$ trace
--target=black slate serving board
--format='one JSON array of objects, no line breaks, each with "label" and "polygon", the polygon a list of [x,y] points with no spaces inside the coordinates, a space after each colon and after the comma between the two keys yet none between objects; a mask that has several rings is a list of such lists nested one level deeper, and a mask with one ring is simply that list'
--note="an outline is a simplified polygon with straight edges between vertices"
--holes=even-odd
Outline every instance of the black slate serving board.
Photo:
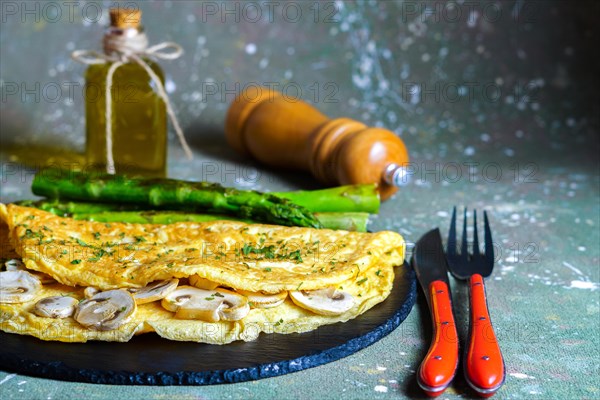
[{"label": "black slate serving board", "polygon": [[28,375],[61,380],[108,384],[145,385],[202,385],[241,382],[281,375],[325,364],[350,355],[372,344],[391,332],[407,317],[416,300],[416,281],[414,271],[406,264],[397,268],[393,291],[387,299],[364,314],[350,321],[321,327],[312,332],[286,335],[274,334],[262,334],[254,342],[236,342],[222,346],[164,340],[155,334],[146,334],[135,337],[127,343],[92,342],[78,343],[47,342],[28,336],[0,333],[0,369]]}]

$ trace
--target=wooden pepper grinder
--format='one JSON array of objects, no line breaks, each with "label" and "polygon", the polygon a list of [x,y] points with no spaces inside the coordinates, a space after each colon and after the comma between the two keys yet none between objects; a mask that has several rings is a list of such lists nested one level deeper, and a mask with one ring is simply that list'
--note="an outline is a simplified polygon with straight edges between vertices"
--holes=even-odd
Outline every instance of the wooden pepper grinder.
[{"label": "wooden pepper grinder", "polygon": [[230,106],[226,118],[225,130],[227,139],[231,146],[241,154],[250,155],[269,166],[306,170],[310,170],[318,180],[329,185],[337,185],[367,183],[377,183],[382,200],[389,198],[406,180],[406,168],[409,160],[406,148],[401,139],[386,129],[369,127],[349,118],[330,119],[303,101],[286,97],[280,93],[266,88],[250,87],[239,94]]}]

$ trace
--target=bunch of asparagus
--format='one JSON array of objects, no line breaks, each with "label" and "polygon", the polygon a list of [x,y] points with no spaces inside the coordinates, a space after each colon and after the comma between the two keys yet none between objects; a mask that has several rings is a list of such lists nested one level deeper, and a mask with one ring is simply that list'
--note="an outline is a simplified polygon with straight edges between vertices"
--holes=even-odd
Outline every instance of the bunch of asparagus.
[{"label": "bunch of asparagus", "polygon": [[151,179],[50,169],[45,169],[36,174],[32,186],[33,193],[49,199],[35,202],[25,201],[20,204],[39,208],[63,216],[69,216],[76,219],[109,222],[151,223],[162,224],[186,221],[202,222],[225,219],[293,226],[366,231],[369,213],[378,213],[380,201],[375,185],[352,185],[319,190],[263,193],[256,191],[226,188],[214,183],[184,181],[169,179]]}]

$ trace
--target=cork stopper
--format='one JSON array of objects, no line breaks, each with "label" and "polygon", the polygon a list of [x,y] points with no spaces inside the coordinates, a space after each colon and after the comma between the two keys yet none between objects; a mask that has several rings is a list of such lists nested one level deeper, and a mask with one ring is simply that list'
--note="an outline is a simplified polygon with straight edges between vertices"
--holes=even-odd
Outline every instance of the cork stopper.
[{"label": "cork stopper", "polygon": [[127,29],[131,28],[138,29],[141,23],[141,10],[137,9],[129,8],[111,8],[109,12],[110,16],[110,22],[112,27],[123,29]]}]

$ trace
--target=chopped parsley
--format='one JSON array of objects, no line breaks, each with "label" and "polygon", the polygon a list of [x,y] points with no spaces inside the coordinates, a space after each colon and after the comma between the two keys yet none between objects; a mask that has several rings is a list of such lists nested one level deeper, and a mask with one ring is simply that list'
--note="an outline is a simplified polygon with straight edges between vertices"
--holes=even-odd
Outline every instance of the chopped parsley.
[{"label": "chopped parsley", "polygon": [[105,250],[101,249],[99,249],[94,253],[94,257],[88,259],[88,261],[95,262],[100,260],[100,258],[106,254],[108,253]]},{"label": "chopped parsley", "polygon": [[366,277],[362,279],[358,281],[357,280],[357,285],[361,285],[367,281],[369,279]]},{"label": "chopped parsley", "polygon": [[37,238],[41,239],[45,236],[40,232],[35,232],[28,228],[25,230],[25,234],[20,237],[23,238],[28,239]]},{"label": "chopped parsley", "polygon": [[71,264],[75,264],[74,265],[82,263],[81,262],[81,260],[79,259],[75,259],[71,261]]},{"label": "chopped parsley", "polygon": [[82,240],[78,238],[74,238],[79,245],[84,247],[88,247],[88,244]]},{"label": "chopped parsley", "polygon": [[298,263],[304,262],[301,256],[301,251],[299,250],[295,250],[297,251],[290,252],[288,255],[288,256],[291,260],[295,260]]},{"label": "chopped parsley", "polygon": [[[250,244],[245,243],[242,249],[242,253],[245,257],[251,254],[264,255],[264,259],[275,259],[275,246],[273,245],[262,247],[255,247]],[[261,238],[261,246],[264,242],[263,238]]]},{"label": "chopped parsley", "polygon": [[242,252],[245,256],[249,254],[250,254],[251,250],[253,249],[252,246],[248,245],[249,244],[244,244],[243,249],[242,247]]}]

